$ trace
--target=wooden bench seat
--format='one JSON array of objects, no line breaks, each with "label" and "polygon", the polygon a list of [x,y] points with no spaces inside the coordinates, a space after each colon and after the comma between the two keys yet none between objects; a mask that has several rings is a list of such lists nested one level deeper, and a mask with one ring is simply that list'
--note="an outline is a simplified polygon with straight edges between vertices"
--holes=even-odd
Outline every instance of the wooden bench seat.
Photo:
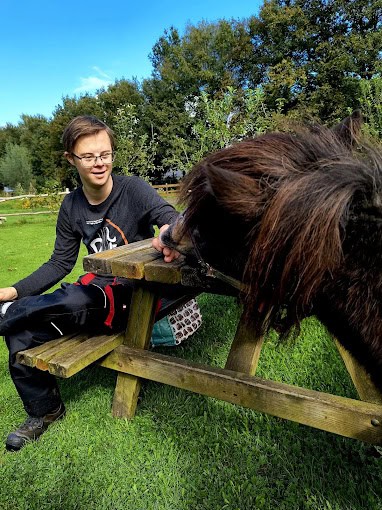
[{"label": "wooden bench seat", "polygon": [[124,339],[124,333],[119,333],[112,335],[103,335],[91,337],[85,334],[77,335],[70,335],[59,338],[43,344],[34,348],[19,352],[17,355],[18,362],[31,367],[35,367],[41,370],[48,371],[52,374],[60,377],[67,378],[72,376],[112,351],[118,346],[122,344]]}]

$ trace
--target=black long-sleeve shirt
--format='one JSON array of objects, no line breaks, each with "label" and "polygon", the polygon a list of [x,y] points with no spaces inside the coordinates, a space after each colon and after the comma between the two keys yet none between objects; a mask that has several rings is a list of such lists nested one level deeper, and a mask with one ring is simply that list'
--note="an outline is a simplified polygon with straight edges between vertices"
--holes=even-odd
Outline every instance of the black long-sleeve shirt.
[{"label": "black long-sleeve shirt", "polygon": [[30,275],[14,284],[19,298],[28,295],[37,295],[50,288],[66,276],[73,268],[77,260],[81,241],[86,245],[89,254],[95,253],[133,242],[152,237],[154,233],[153,225],[160,227],[165,224],[174,221],[178,214],[172,206],[162,199],[152,187],[140,178],[133,176],[120,176],[112,174],[113,186],[111,193],[105,201],[97,205],[90,205],[86,198],[81,186],[64,198],[58,216],[56,228],[56,239],[53,253],[49,260]]}]

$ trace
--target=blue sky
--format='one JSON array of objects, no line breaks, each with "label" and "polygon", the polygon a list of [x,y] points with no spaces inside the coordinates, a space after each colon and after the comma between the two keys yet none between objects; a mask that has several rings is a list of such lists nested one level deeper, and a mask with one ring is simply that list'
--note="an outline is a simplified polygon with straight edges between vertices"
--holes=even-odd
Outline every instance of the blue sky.
[{"label": "blue sky", "polygon": [[264,0],[134,0],[95,0],[91,1],[85,0],[0,0],[0,48],[3,72],[0,78],[0,127],[7,123],[18,124],[22,113],[33,115],[41,114],[50,117],[56,106],[61,104],[63,96],[78,96],[86,92],[94,93],[97,88],[113,83],[116,79],[136,77],[140,80],[150,76],[152,68],[148,56],[154,44],[168,27],[175,25],[182,33],[187,23],[195,24],[202,20],[213,21],[220,19],[241,19],[257,13]]}]

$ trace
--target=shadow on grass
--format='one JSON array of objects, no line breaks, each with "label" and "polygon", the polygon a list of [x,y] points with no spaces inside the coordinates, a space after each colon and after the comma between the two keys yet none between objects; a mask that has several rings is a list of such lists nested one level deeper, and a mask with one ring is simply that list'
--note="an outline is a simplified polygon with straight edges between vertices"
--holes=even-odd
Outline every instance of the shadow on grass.
[{"label": "shadow on grass", "polygon": [[[10,499],[3,508],[11,508],[12,498],[24,509],[88,508],[143,510],[204,510],[227,509],[232,510],[289,509],[340,510],[372,508],[381,508],[382,477],[379,460],[368,455],[368,445],[178,389],[148,381],[143,384],[142,396],[135,419],[131,422],[112,418],[111,407],[116,377],[113,371],[94,366],[60,383],[63,397],[68,406],[68,417],[45,435],[40,444],[31,445],[17,457],[7,457],[0,466],[0,474],[8,484],[0,493]],[[277,339],[272,336],[266,344],[260,360],[259,375],[324,391],[347,394],[351,391],[349,378],[325,332],[314,322],[306,327],[314,330],[313,336],[303,338],[293,346],[277,346]],[[215,366],[223,366],[236,328],[238,311],[233,298],[202,296],[200,300],[204,319],[203,329],[178,348],[157,351]],[[11,479],[16,481],[16,485],[9,485]]]}]

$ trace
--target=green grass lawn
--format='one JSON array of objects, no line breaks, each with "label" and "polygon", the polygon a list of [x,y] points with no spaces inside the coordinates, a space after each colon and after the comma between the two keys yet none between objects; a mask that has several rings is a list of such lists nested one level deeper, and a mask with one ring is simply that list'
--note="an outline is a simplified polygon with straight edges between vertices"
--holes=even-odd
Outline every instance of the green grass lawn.
[{"label": "green grass lawn", "polygon": [[[321,510],[382,509],[382,461],[372,455],[368,445],[202,396],[152,382],[144,383],[136,417],[131,421],[111,417],[111,405],[116,376],[112,371],[93,366],[70,379],[59,382],[67,408],[67,417],[50,428],[40,441],[29,445],[17,453],[9,453],[0,445],[0,510],[71,510],[77,509],[128,510],[226,510],[298,509]],[[315,319],[304,322],[301,338],[295,345],[279,346],[274,334],[265,342],[257,375],[354,398],[355,394],[348,375],[328,335]],[[50,255],[54,241],[55,219],[53,215],[22,219],[13,217],[0,227],[1,262],[0,286],[8,286],[38,267]],[[223,366],[236,326],[239,311],[233,298],[203,295],[199,299],[205,322],[197,334],[180,347],[159,351],[216,366]],[[24,419],[24,412],[8,374],[6,346],[0,342],[0,439],[3,443],[9,431]],[[79,262],[69,279],[73,280],[83,271]]]}]

